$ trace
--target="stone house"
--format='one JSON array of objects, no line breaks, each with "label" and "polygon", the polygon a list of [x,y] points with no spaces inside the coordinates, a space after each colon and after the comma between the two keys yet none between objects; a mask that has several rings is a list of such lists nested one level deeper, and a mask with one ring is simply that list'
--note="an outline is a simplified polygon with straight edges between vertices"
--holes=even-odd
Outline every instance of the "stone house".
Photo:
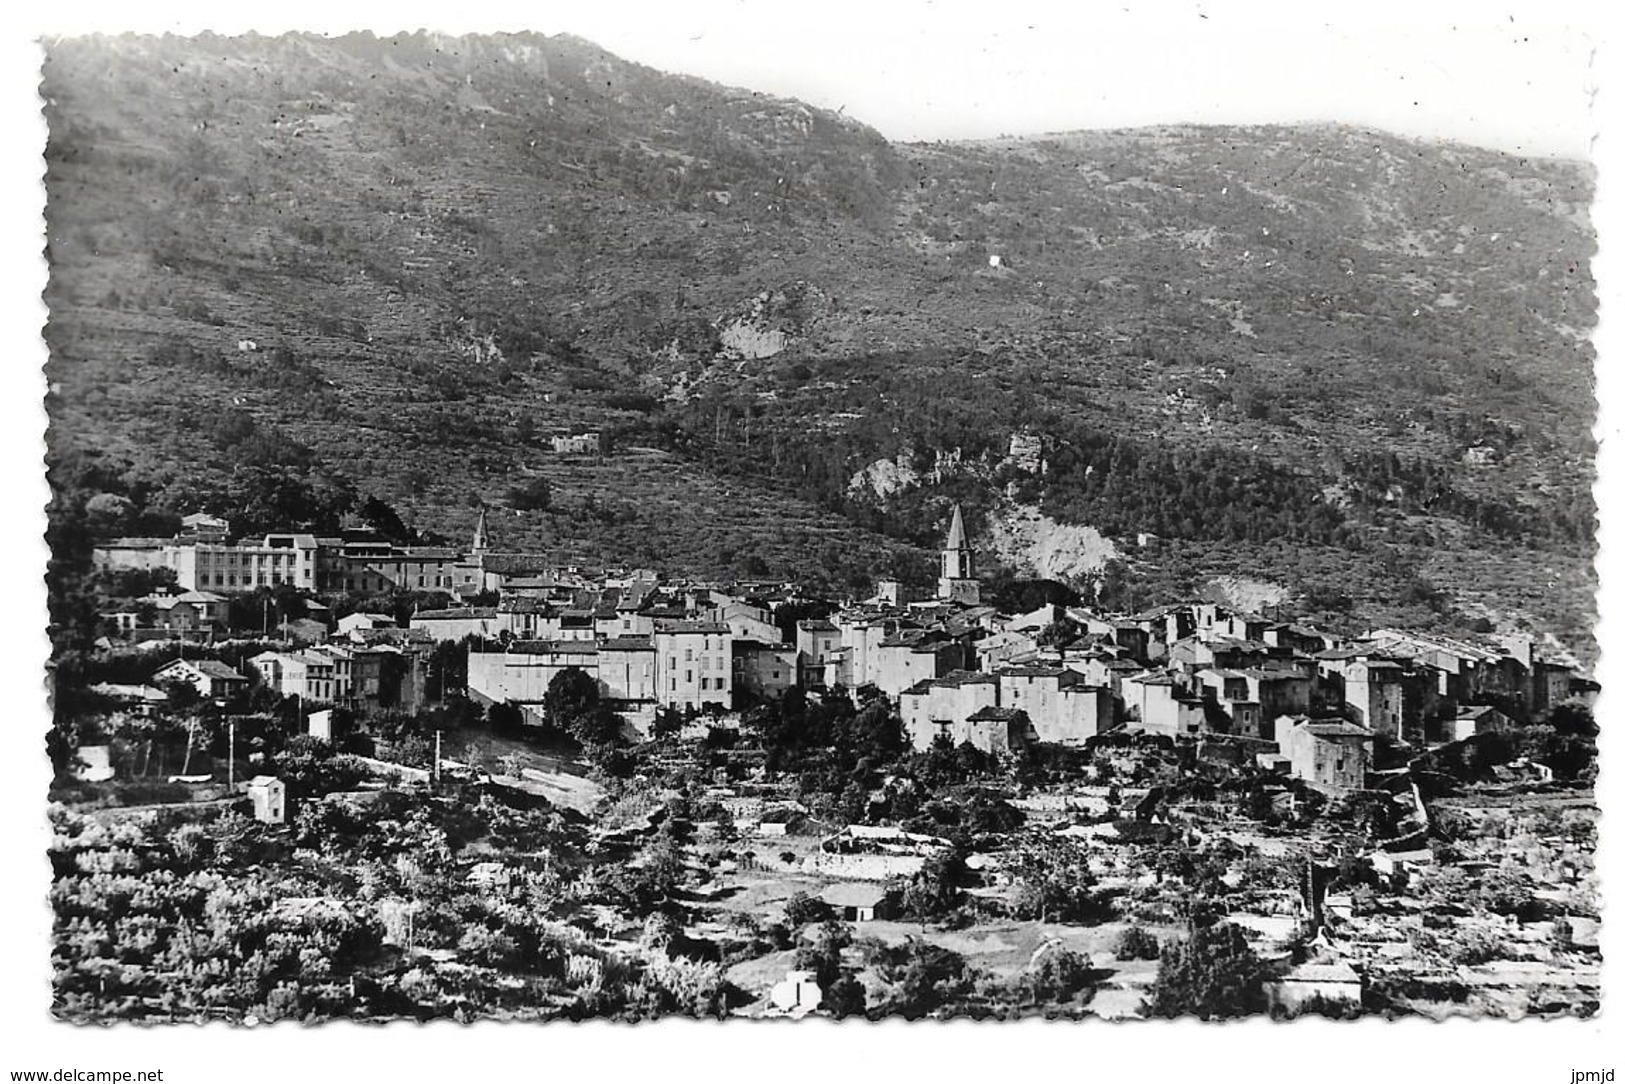
[{"label": "stone house", "polygon": [[1338,718],[1316,718],[1301,716],[1280,716],[1275,723],[1277,744],[1290,763],[1291,774],[1318,789],[1334,793],[1363,789],[1371,755],[1372,731]]},{"label": "stone house", "polygon": [[203,699],[220,700],[246,689],[249,679],[218,660],[191,660],[182,658],[175,660],[161,668],[152,675],[151,681],[155,684],[170,682],[181,682],[194,688]]}]

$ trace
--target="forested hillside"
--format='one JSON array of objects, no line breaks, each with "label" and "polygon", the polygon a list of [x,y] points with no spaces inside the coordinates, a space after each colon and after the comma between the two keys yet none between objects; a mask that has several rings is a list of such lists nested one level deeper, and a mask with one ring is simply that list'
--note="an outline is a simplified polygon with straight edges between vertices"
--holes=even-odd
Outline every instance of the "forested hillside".
[{"label": "forested hillside", "polygon": [[[1141,600],[1231,573],[1277,580],[1322,617],[1426,622],[1453,608],[1501,627],[1526,622],[1582,640],[1591,623],[1591,175],[1589,167],[1339,128],[1178,129],[1065,135],[972,144],[896,145],[844,115],[638,67],[572,38],[349,37],[93,39],[52,43],[46,67],[52,441],[63,519],[101,492],[129,497],[135,518],[204,506],[252,523],[285,516],[319,525],[376,496],[423,532],[461,538],[481,503],[500,507],[499,543],[557,551],[561,560],[642,562],[684,571],[796,575],[843,587],[883,573],[922,578],[950,497],[986,522],[1018,506],[1127,541],[1146,531],[1163,539],[1100,581],[1134,580]],[[587,429],[610,435],[604,457],[557,456],[547,437]],[[510,500],[540,477],[549,501]],[[888,485],[853,479],[882,462]],[[1037,455],[1011,456],[1013,436]]]}]

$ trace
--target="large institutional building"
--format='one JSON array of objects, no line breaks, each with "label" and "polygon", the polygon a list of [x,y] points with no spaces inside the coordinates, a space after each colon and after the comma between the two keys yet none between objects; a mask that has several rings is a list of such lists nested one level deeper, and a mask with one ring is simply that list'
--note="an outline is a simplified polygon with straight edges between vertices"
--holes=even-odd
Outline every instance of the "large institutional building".
[{"label": "large institutional building", "polygon": [[228,595],[250,593],[261,587],[290,586],[317,593],[377,594],[395,590],[437,590],[455,594],[473,594],[495,586],[487,581],[487,521],[483,509],[469,549],[400,545],[366,529],[347,530],[331,538],[305,533],[270,534],[262,537],[230,539],[227,522],[202,515],[186,517],[181,534],[171,538],[121,538],[96,547],[92,559],[102,569],[171,569],[182,589]]}]

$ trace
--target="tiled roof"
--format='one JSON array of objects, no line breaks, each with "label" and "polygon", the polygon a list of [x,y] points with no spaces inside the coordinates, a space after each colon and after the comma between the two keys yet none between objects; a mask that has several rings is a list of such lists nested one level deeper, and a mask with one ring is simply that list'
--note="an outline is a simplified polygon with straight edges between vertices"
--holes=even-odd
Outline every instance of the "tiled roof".
[{"label": "tiled roof", "polygon": [[651,639],[647,637],[616,637],[603,640],[599,645],[601,651],[654,651],[655,649]]},{"label": "tiled roof", "polygon": [[596,655],[599,650],[599,645],[593,641],[579,640],[530,640],[526,641],[514,641],[507,646],[507,653],[533,655]]},{"label": "tiled roof", "polygon": [[1294,725],[1302,727],[1315,736],[1328,737],[1348,736],[1353,737],[1371,737],[1373,733],[1365,728],[1341,719],[1332,718],[1322,719],[1310,719],[1300,716],[1291,717]]},{"label": "tiled roof", "polygon": [[667,620],[663,619],[656,622],[656,632],[671,634],[726,634],[731,631],[725,623],[691,620]]},{"label": "tiled roof", "polygon": [[509,597],[501,600],[497,608],[499,613],[537,614],[550,615],[555,612],[554,608],[547,600],[530,597]]},{"label": "tiled roof", "polygon": [[1011,666],[1001,668],[995,672],[998,677],[1058,678],[1070,672],[1061,667],[1033,666]]}]

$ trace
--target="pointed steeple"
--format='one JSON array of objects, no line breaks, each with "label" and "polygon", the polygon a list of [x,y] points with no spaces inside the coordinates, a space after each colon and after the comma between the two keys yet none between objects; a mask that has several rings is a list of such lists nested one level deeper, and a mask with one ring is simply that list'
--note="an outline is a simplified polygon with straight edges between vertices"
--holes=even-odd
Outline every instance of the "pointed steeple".
[{"label": "pointed steeple", "polygon": [[488,534],[487,511],[483,504],[480,508],[472,543],[471,552],[477,555],[482,554],[486,551],[488,542]]},{"label": "pointed steeple", "polygon": [[956,502],[953,507],[951,523],[945,544],[944,549],[949,551],[962,550],[967,548],[961,505]]},{"label": "pointed steeple", "polygon": [[969,544],[961,506],[955,502],[949,529],[940,557],[940,572],[938,584],[938,598],[973,603],[979,598],[979,587],[975,578],[974,554]]}]

